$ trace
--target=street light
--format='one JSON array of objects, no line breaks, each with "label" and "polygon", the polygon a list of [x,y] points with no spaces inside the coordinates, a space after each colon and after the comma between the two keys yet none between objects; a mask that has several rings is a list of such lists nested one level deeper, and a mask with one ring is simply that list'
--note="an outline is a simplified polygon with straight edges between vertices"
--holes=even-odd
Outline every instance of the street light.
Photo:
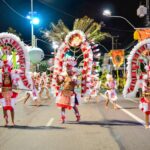
[{"label": "street light", "polygon": [[128,20],[124,17],[122,16],[112,16],[111,11],[107,9],[108,10],[104,10],[103,13],[103,15],[107,17],[118,18],[120,18],[124,20],[134,29],[135,29],[135,26]]},{"label": "street light", "polygon": [[38,25],[40,22],[39,18],[37,17],[36,16],[36,12],[33,11],[33,0],[31,0],[31,10],[27,16],[26,18],[30,20],[31,28],[31,35],[32,47],[33,47],[37,46],[35,44],[35,40],[34,29],[34,25]]},{"label": "street light", "polygon": [[106,16],[111,16],[111,11],[108,9],[107,9],[103,11],[103,15]]},{"label": "street light", "polygon": [[30,11],[28,16],[26,18],[30,20],[31,28],[31,36],[32,46],[29,50],[30,62],[31,60],[32,64],[34,64],[36,68],[35,70],[38,71],[37,69],[39,68],[39,64],[38,63],[44,58],[44,54],[43,50],[37,47],[36,39],[34,33],[34,25],[40,24],[39,23],[40,21],[38,17],[35,16],[37,15],[36,12],[33,11],[33,0],[31,0],[31,11]]},{"label": "street light", "polygon": [[39,18],[35,17],[33,19],[32,17],[31,24],[35,25],[38,25],[40,21]]}]

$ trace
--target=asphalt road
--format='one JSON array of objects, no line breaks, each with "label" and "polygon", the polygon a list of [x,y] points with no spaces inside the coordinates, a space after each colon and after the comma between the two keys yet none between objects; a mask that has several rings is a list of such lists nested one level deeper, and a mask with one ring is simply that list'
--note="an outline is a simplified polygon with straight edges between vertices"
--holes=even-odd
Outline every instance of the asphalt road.
[{"label": "asphalt road", "polygon": [[54,99],[48,100],[43,100],[40,107],[33,106],[30,100],[25,106],[22,100],[24,96],[23,93],[18,100],[15,109],[16,110],[15,119],[16,126],[14,127],[11,126],[11,121],[9,127],[3,127],[4,121],[2,113],[2,109],[0,109],[0,150],[120,150],[118,149],[125,150],[150,150],[150,129],[145,129],[143,125],[144,118],[144,114],[138,109],[138,102],[136,101],[123,100],[121,96],[119,99],[118,104],[121,108],[117,110],[113,110],[111,104],[107,111],[104,106],[104,101],[102,97],[96,97],[99,101],[98,103],[92,102],[84,103],[83,101],[79,108],[81,115],[81,120],[79,124],[75,120],[74,111],[67,111],[67,120],[65,124],[60,124],[60,110],[55,106]]}]

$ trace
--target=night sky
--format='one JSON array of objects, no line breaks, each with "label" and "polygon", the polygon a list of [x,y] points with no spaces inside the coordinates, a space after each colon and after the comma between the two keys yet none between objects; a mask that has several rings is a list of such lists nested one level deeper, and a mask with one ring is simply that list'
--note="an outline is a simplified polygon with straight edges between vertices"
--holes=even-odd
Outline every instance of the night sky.
[{"label": "night sky", "polygon": [[[106,18],[102,16],[102,11],[106,8],[111,9],[113,15],[117,15],[126,17],[132,23],[137,27],[141,27],[144,26],[144,19],[139,18],[136,14],[136,11],[140,4],[144,4],[146,0],[90,0],[34,0],[34,11],[38,12],[41,21],[39,25],[35,27],[35,35],[40,38],[42,38],[40,31],[40,29],[44,29],[49,28],[49,24],[53,22],[56,23],[61,18],[69,28],[72,29],[72,25],[75,18],[79,18],[86,15],[90,17],[95,19],[99,23],[103,22],[104,26],[102,27],[102,31],[108,32],[115,36],[119,35],[117,48],[126,48],[133,41],[133,35],[134,29],[127,23],[123,20],[118,18]],[[0,0],[0,32],[4,32],[10,27],[15,29],[22,34],[22,37],[27,44],[29,44],[31,38],[30,33],[31,31],[30,22],[24,18],[21,17],[16,14],[5,4]],[[30,0],[6,0],[6,2],[18,12],[24,16],[26,16],[30,10]],[[101,43],[104,44],[107,49],[111,49],[111,39],[107,39]],[[44,47],[45,54],[49,54],[50,50],[49,51],[49,46],[39,42],[38,45]]]}]

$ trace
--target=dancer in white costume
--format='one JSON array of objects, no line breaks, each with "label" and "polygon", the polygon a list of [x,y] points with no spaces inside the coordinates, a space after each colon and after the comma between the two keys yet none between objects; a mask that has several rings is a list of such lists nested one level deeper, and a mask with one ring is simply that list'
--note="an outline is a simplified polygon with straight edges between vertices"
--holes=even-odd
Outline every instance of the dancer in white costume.
[{"label": "dancer in white costume", "polygon": [[92,76],[91,79],[90,92],[89,98],[87,98],[85,99],[86,103],[87,101],[91,102],[89,101],[95,101],[95,99],[97,103],[98,101],[98,99],[96,98],[98,95],[100,88],[100,84],[101,84],[98,77],[96,76],[98,75],[90,75]]},{"label": "dancer in white costume", "polygon": [[50,99],[50,94],[48,86],[48,78],[46,72],[43,72],[41,77],[40,80],[40,90],[39,95],[41,99],[42,97],[42,93],[43,95],[44,90],[46,90],[46,95],[47,97],[46,98]]},{"label": "dancer in white costume", "polygon": [[107,90],[105,93],[106,99],[105,107],[108,108],[108,105],[110,101],[112,101],[114,109],[117,109],[116,102],[118,98],[117,95],[115,88],[116,90],[116,82],[112,76],[111,74],[107,74],[106,78],[107,78],[106,86]]},{"label": "dancer in white costume", "polygon": [[40,105],[39,100],[40,100],[39,95],[40,90],[38,80],[39,82],[38,74],[35,73],[31,75],[33,83],[33,89],[31,91],[27,91],[26,94],[26,96],[24,100],[24,104],[28,101],[30,97],[31,97],[33,101],[34,101],[36,106],[39,106]]}]

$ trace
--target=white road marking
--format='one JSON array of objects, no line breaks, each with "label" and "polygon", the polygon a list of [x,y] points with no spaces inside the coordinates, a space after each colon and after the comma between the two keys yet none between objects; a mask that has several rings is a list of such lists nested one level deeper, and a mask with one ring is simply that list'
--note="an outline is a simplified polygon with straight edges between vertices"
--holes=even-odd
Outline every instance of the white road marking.
[{"label": "white road marking", "polygon": [[145,125],[145,121],[141,119],[135,115],[130,112],[119,105],[117,103],[117,107],[121,109],[119,110],[121,110],[132,118],[137,121],[144,126]]},{"label": "white road marking", "polygon": [[[141,119],[132,113],[125,109],[121,106],[117,104],[117,107],[121,109],[119,110],[121,110],[125,113],[132,118],[137,121],[144,126],[145,126],[145,121]],[[129,100],[135,103],[139,103],[133,100],[134,99],[127,98],[127,100]],[[101,93],[101,96],[105,98],[106,98],[104,94]],[[111,103],[112,103],[112,102],[111,101]]]},{"label": "white road marking", "polygon": [[50,127],[52,124],[54,120],[54,118],[52,118],[47,122],[46,127]]},{"label": "white road marking", "polygon": [[123,99],[128,100],[135,103],[140,103],[130,98],[125,98]]}]

